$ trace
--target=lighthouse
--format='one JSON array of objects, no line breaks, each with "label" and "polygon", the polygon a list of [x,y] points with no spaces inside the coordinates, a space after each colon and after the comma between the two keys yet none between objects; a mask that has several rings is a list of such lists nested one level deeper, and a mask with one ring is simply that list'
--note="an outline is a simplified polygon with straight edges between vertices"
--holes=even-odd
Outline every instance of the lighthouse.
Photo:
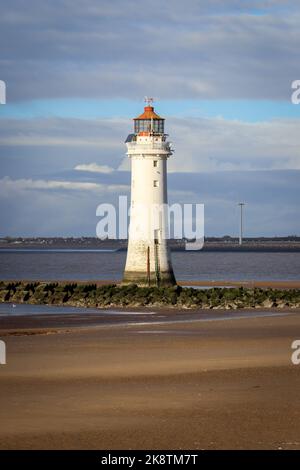
[{"label": "lighthouse", "polygon": [[172,266],[170,249],[168,243],[169,238],[167,186],[167,160],[173,153],[164,130],[164,119],[154,112],[153,99],[146,99],[146,105],[142,114],[134,119],[134,133],[129,134],[125,142],[127,147],[127,154],[131,161],[131,197],[129,235],[127,256],[123,280],[124,284],[133,283],[144,286],[168,286],[176,284]]}]

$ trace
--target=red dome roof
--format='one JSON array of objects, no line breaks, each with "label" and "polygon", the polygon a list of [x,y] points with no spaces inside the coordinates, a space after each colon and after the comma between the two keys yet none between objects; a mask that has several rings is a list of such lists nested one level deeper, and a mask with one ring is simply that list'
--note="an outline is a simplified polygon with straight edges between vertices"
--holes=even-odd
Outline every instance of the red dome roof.
[{"label": "red dome roof", "polygon": [[154,112],[154,107],[150,106],[145,106],[144,108],[144,112],[139,116],[136,118],[135,119],[135,120],[139,120],[152,119],[162,120],[164,118],[162,118]]}]

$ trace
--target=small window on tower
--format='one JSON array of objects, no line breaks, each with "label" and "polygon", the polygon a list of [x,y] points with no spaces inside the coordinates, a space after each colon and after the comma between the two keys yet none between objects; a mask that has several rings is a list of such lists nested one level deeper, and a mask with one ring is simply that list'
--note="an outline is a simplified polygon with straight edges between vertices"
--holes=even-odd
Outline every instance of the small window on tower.
[{"label": "small window on tower", "polygon": [[156,180],[153,181],[153,186],[156,187],[158,187],[159,186],[159,182]]},{"label": "small window on tower", "polygon": [[157,160],[154,160],[153,162],[153,166],[156,167],[157,167],[157,162],[158,164]]}]

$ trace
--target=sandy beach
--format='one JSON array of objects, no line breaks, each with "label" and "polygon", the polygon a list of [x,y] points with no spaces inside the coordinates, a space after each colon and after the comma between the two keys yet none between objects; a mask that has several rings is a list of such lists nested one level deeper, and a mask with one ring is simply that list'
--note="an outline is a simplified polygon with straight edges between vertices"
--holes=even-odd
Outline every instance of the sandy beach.
[{"label": "sandy beach", "polygon": [[291,341],[300,338],[300,312],[295,310],[273,311],[198,312],[146,311],[137,310],[91,313],[89,318],[82,314],[6,317],[0,317],[0,338],[5,340],[7,347],[7,364],[0,367],[0,449],[250,449],[300,449],[300,367],[291,364]]}]

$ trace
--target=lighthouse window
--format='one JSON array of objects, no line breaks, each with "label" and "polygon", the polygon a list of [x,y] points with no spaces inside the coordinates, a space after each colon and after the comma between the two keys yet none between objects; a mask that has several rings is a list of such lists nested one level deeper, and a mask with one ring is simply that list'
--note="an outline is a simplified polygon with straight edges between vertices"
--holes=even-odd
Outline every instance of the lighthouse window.
[{"label": "lighthouse window", "polygon": [[134,125],[134,127],[135,133],[146,132],[150,132],[152,127],[153,132],[158,133],[164,133],[164,120],[162,119],[136,119]]},{"label": "lighthouse window", "polygon": [[153,162],[153,166],[156,167],[157,167],[157,162],[158,164],[157,160],[154,160]]},{"label": "lighthouse window", "polygon": [[142,120],[135,120],[135,131],[136,133],[143,132],[150,132],[151,130],[151,120],[144,120],[140,119]]},{"label": "lighthouse window", "polygon": [[153,186],[156,187],[158,187],[159,186],[159,182],[156,180],[153,181]]},{"label": "lighthouse window", "polygon": [[157,133],[164,133],[164,120],[154,120],[153,123],[153,131]]}]

